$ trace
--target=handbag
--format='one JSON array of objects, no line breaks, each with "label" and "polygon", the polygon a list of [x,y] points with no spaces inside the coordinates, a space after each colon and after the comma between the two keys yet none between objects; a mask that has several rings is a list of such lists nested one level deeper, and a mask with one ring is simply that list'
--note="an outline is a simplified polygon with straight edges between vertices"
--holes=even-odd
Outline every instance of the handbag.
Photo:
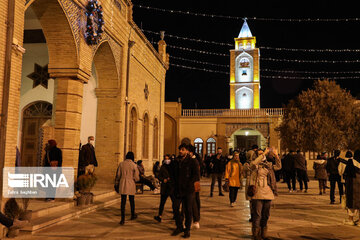
[{"label": "handbag", "polygon": [[222,187],[224,192],[229,192],[229,182],[227,181],[226,180]]}]

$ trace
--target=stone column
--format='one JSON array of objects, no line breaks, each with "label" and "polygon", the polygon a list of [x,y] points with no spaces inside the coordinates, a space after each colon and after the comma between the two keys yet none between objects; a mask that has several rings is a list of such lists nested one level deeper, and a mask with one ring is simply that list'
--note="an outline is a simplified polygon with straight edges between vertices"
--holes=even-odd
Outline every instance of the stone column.
[{"label": "stone column", "polygon": [[58,143],[58,147],[61,148],[63,157],[63,167],[74,167],[76,174],[78,165],[78,152],[80,140],[80,134],[81,120],[82,108],[83,86],[83,80],[71,77],[57,77],[55,85],[54,110],[53,119],[55,127],[55,139]]}]

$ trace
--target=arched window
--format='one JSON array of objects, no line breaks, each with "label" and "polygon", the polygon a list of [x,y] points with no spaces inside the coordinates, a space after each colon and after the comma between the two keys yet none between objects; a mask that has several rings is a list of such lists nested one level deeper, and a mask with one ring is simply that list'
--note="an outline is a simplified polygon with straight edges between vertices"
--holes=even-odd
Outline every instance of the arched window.
[{"label": "arched window", "polygon": [[196,149],[195,148],[195,152],[201,156],[202,156],[203,148],[203,140],[200,138],[196,138],[194,141],[194,145]]},{"label": "arched window", "polygon": [[142,150],[143,154],[142,155],[143,159],[148,159],[149,155],[148,152],[149,154],[149,119],[147,114],[144,115],[143,124],[143,131],[142,135],[143,151]]},{"label": "arched window", "polygon": [[209,138],[207,141],[207,154],[215,154],[216,150],[216,140],[213,138]]},{"label": "arched window", "polygon": [[158,124],[158,120],[155,118],[154,122],[153,131],[153,159],[158,159],[159,157],[158,148],[159,150],[159,138],[158,134],[159,130]]},{"label": "arched window", "polygon": [[134,153],[135,156],[136,154],[136,147],[137,129],[137,113],[135,108],[132,108],[130,116],[129,129],[129,145],[128,149]]}]

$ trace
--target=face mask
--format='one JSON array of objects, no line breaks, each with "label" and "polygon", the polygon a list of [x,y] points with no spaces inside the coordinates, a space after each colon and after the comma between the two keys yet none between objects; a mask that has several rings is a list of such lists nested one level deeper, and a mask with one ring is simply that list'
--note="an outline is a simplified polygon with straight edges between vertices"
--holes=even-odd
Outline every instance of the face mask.
[{"label": "face mask", "polygon": [[169,159],[165,160],[164,161],[165,164],[170,164],[171,160]]},{"label": "face mask", "polygon": [[90,144],[94,146],[94,140],[90,140]]}]

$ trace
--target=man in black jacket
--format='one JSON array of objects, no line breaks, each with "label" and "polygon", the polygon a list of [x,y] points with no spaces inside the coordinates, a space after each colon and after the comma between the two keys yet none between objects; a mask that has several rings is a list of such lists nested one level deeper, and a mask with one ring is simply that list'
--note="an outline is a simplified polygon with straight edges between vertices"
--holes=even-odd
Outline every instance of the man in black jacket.
[{"label": "man in black jacket", "polygon": [[[284,178],[287,184],[289,191],[289,192],[296,191],[296,171],[294,167],[294,163],[295,153],[293,150],[289,150],[291,151],[283,158],[282,163],[282,169],[284,176]],[[292,187],[291,185],[292,183]]]},{"label": "man in black jacket", "polygon": [[340,150],[335,150],[334,152],[334,156],[328,159],[326,167],[327,172],[329,176],[330,186],[330,204],[334,204],[335,202],[335,187],[337,182],[340,197],[340,201],[341,203],[341,198],[343,194],[343,186],[341,182],[341,177],[339,173],[338,168],[339,164],[342,159],[338,156],[340,156]]},{"label": "man in black jacket", "polygon": [[98,164],[95,153],[94,144],[94,138],[93,136],[89,136],[88,139],[88,143],[82,146],[79,156],[78,172],[78,176],[85,174],[87,170],[85,169],[87,169],[91,172],[93,172],[98,165]]},{"label": "man in black jacket", "polygon": [[[179,156],[173,163],[173,169],[174,171],[172,179],[174,180],[174,196],[175,194],[174,203],[174,214],[177,227],[172,234],[173,237],[179,234],[184,231],[184,238],[189,238],[192,219],[192,207],[194,200],[195,186],[195,182],[200,181],[199,171],[199,167],[198,163],[196,159],[191,158],[189,154],[190,146],[186,144],[181,144],[179,147]],[[182,208],[185,214],[185,231],[183,228],[181,217],[179,210],[180,208],[180,204],[182,204]]]},{"label": "man in black jacket", "polygon": [[213,192],[215,184],[216,179],[217,179],[219,191],[219,196],[224,196],[222,192],[222,180],[223,174],[225,170],[225,166],[226,162],[224,156],[222,156],[222,148],[220,147],[218,147],[217,152],[217,154],[212,157],[210,164],[211,170],[212,168],[211,179],[212,179],[211,184],[211,188],[210,197],[213,197]]}]

